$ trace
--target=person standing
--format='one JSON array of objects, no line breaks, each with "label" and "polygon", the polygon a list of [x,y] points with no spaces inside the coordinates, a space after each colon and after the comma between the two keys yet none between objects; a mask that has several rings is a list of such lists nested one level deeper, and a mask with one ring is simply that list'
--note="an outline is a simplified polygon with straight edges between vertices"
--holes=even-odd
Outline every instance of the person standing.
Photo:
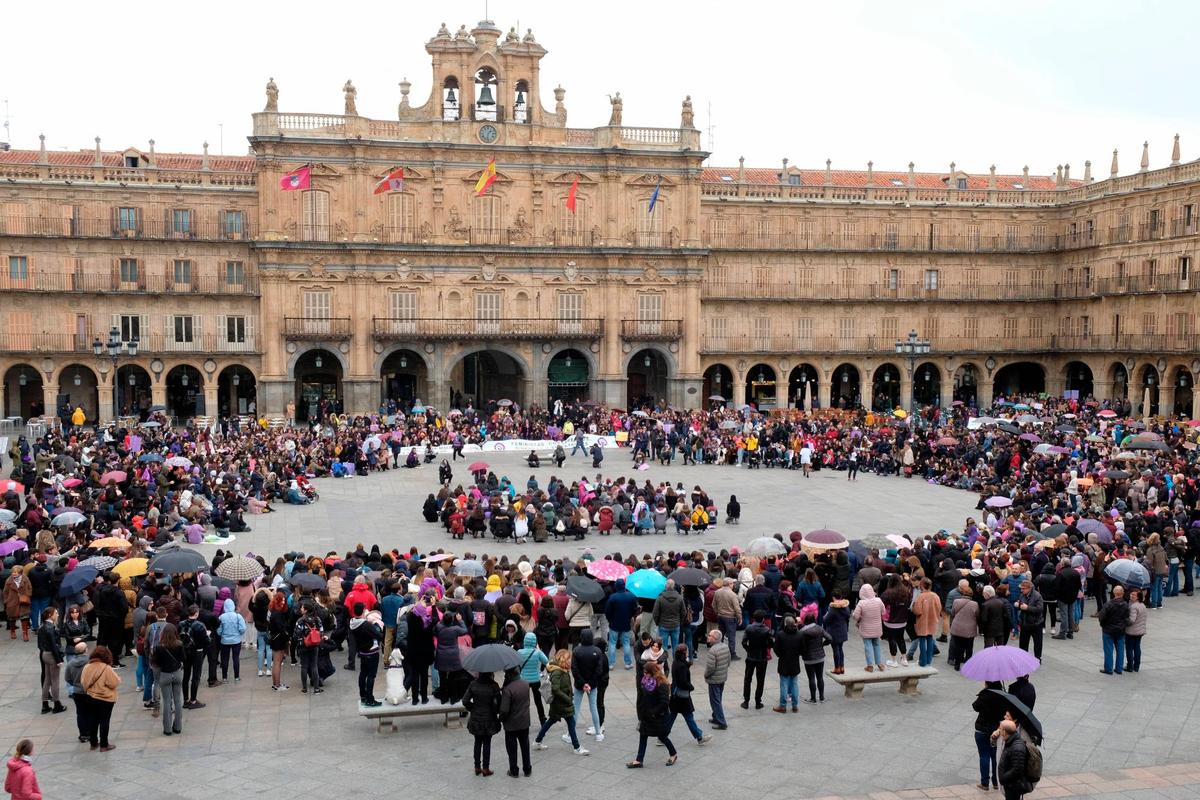
[{"label": "person standing", "polygon": [[1033,644],[1033,654],[1040,662],[1042,653],[1043,635],[1043,629],[1045,616],[1043,596],[1034,589],[1032,581],[1027,577],[1021,583],[1019,593],[1014,604],[1019,614],[1020,633],[1019,642],[1020,648],[1028,651],[1031,640]]},{"label": "person standing", "polygon": [[1051,637],[1055,639],[1073,639],[1074,631],[1077,624],[1075,620],[1075,610],[1076,602],[1082,590],[1082,576],[1071,566],[1070,559],[1064,557],[1060,562],[1055,580],[1055,597],[1058,605],[1059,633]]},{"label": "person standing", "polygon": [[[42,714],[63,712],[67,709],[61,702],[60,690],[61,666],[64,660],[61,639],[57,629],[58,609],[52,606],[42,611],[37,634],[37,642],[42,669],[41,693],[42,699]],[[53,699],[53,708],[49,703]]]},{"label": "person standing", "polygon": [[675,649],[671,672],[672,685],[669,704],[671,715],[667,728],[668,732],[672,729],[677,717],[682,716],[692,736],[702,745],[711,740],[711,736],[704,733],[695,722],[694,716],[695,708],[691,695],[695,688],[691,678],[690,669],[689,652],[686,644],[678,644]]},{"label": "person standing", "polygon": [[302,693],[308,693],[310,682],[314,694],[323,692],[317,666],[318,655],[324,636],[320,618],[313,610],[312,605],[306,601],[301,601],[301,614],[294,625],[293,638],[300,659]]},{"label": "person standing", "polygon": [[68,691],[76,710],[76,719],[79,742],[88,742],[88,710],[87,697],[81,682],[82,671],[88,662],[87,647],[85,642],[81,641],[72,645],[71,650],[65,661],[64,678]]},{"label": "person standing", "polygon": [[623,653],[625,669],[629,670],[633,668],[633,661],[630,635],[631,637],[632,622],[639,610],[638,599],[626,587],[624,580],[619,579],[614,582],[614,590],[607,600],[604,607],[604,615],[608,623],[608,660],[610,669],[615,667],[618,646],[623,648]]},{"label": "person standing", "polygon": [[1006,601],[1001,597],[997,596],[995,588],[989,584],[982,588],[983,603],[979,611],[978,620],[979,627],[984,639],[985,647],[1004,645],[1008,640],[1011,627],[1011,618]]},{"label": "person standing", "polygon": [[844,674],[844,645],[848,638],[848,632],[851,615],[849,603],[841,589],[834,589],[833,598],[826,610],[823,619],[822,626],[830,638],[834,664],[832,674]]},{"label": "person standing", "polygon": [[723,640],[720,630],[713,630],[708,632],[704,676],[708,689],[711,712],[710,722],[716,730],[727,730],[728,726],[722,704],[724,687],[728,677],[728,672],[731,659],[729,644]]},{"label": "person standing", "polygon": [[119,658],[124,642],[124,623],[129,610],[125,593],[118,588],[118,577],[113,573],[107,573],[104,578],[104,582],[95,593],[95,609],[99,623],[97,643],[107,647],[115,660],[113,666],[119,669],[123,667]]},{"label": "person standing", "polygon": [[685,613],[685,604],[682,596],[676,588],[673,580],[668,579],[665,589],[654,602],[652,616],[663,642],[663,647],[669,652],[673,652],[675,647],[681,640],[681,631]]},{"label": "person standing", "polygon": [[25,570],[32,567],[17,565],[12,570],[3,587],[3,600],[10,639],[15,640],[17,636],[16,629],[20,624],[23,641],[29,641],[30,619],[32,603],[33,584],[25,574]]},{"label": "person standing", "polygon": [[874,588],[870,583],[864,582],[859,590],[859,600],[851,616],[857,627],[863,642],[866,663],[865,671],[869,673],[876,669],[883,670],[884,666],[881,653],[881,639],[883,632],[883,612],[885,607],[883,601],[876,596]]},{"label": "person standing", "polygon": [[1124,599],[1124,586],[1113,587],[1112,597],[1101,607],[1098,620],[1101,627],[1104,657],[1104,667],[1100,671],[1104,674],[1122,674],[1125,658],[1125,636],[1130,616],[1129,603]]},{"label": "person standing", "polygon": [[518,777],[517,757],[520,750],[523,772],[526,777],[530,777],[532,772],[530,753],[529,730],[531,721],[530,714],[530,685],[520,677],[520,670],[514,668],[506,671],[504,685],[500,693],[499,717],[505,733],[505,744],[509,762],[508,776]]},{"label": "person standing", "polygon": [[31,739],[21,739],[15,749],[13,757],[7,762],[7,773],[4,788],[11,796],[12,800],[43,800],[43,795],[40,790],[31,762],[34,747]]},{"label": "person standing", "polygon": [[226,599],[222,604],[223,613],[220,615],[218,633],[220,641],[221,680],[227,682],[230,663],[232,657],[235,682],[240,682],[240,656],[243,638],[247,630],[247,626],[244,618],[236,609],[235,602],[231,599]]},{"label": "person standing", "polygon": [[937,594],[932,591],[932,580],[923,577],[920,584],[920,592],[912,604],[912,610],[915,616],[914,629],[918,638],[919,652],[918,666],[929,667],[933,660],[934,640],[941,619],[942,603]]},{"label": "person standing", "polygon": [[996,743],[991,737],[1004,717],[1005,709],[999,697],[989,690],[1003,691],[1003,684],[998,681],[988,681],[974,700],[972,707],[977,713],[974,725],[974,736],[979,760],[980,780],[976,788],[987,791],[989,787],[989,775],[991,788],[998,788]]},{"label": "person standing", "polygon": [[746,650],[742,708],[749,709],[752,681],[756,681],[754,697],[756,710],[761,710],[764,706],[762,701],[767,663],[774,643],[773,632],[764,624],[765,612],[761,609],[754,612],[752,622],[743,633],[742,646]]},{"label": "person standing", "polygon": [[979,605],[974,598],[972,589],[966,580],[961,580],[959,586],[959,595],[953,602],[950,613],[951,619],[949,631],[950,635],[948,662],[958,672],[963,663],[973,655],[974,642],[979,633],[978,622]]},{"label": "person standing", "polygon": [[[290,612],[283,592],[276,591],[272,596],[268,610],[268,637],[272,660],[271,670],[272,686],[273,691],[287,691],[289,687],[282,683],[282,667],[289,648],[290,640]],[[197,660],[196,676],[195,681],[198,686],[199,660]],[[197,659],[200,652],[198,648]]]},{"label": "person standing", "polygon": [[494,774],[490,767],[492,738],[501,730],[500,718],[501,691],[494,678],[492,672],[482,673],[469,684],[462,701],[469,715],[467,728],[474,738],[473,748],[475,775],[486,777]]},{"label": "person standing", "polygon": [[794,616],[788,615],[784,619],[782,628],[775,637],[774,650],[777,661],[777,670],[779,678],[779,696],[778,703],[772,710],[778,713],[787,713],[789,700],[793,712],[798,712],[799,698],[798,676],[801,670],[800,666],[803,643]]},{"label": "person standing", "polygon": [[112,657],[107,647],[99,644],[92,652],[88,663],[83,669],[81,675],[81,683],[88,698],[89,712],[89,740],[91,749],[106,752],[115,749],[115,745],[110,744],[108,737],[111,715],[117,699],[121,678],[112,668]]},{"label": "person standing", "polygon": [[604,657],[599,648],[593,644],[593,638],[591,628],[586,628],[581,631],[581,640],[579,645],[575,647],[571,661],[571,670],[573,682],[573,705],[575,718],[579,721],[582,702],[585,696],[588,700],[591,722],[597,744],[604,741],[602,722],[599,716],[597,702],[597,694],[603,668],[601,661]]},{"label": "person standing", "polygon": [[641,768],[649,738],[653,736],[659,740],[668,750],[667,766],[675,765],[679,755],[669,737],[670,723],[670,688],[665,675],[657,662],[651,661],[644,666],[642,677],[638,682],[636,703],[638,723],[639,741],[638,751],[634,760],[627,763],[627,768]]},{"label": "person standing", "polygon": [[801,642],[801,656],[808,682],[810,695],[804,702],[811,704],[825,701],[823,673],[825,658],[824,646],[831,642],[829,635],[817,622],[818,609],[816,605],[807,605],[801,611],[801,621],[803,625],[799,631]]},{"label": "person standing", "polygon": [[[735,643],[738,624],[742,617],[741,600],[738,595],[734,592],[732,579],[718,579],[713,580],[713,584],[716,588],[712,598],[712,604],[717,620],[718,627],[727,645],[727,650],[732,651],[733,645],[728,643]],[[735,661],[741,658],[730,651],[730,660]]]},{"label": "person standing", "polygon": [[368,707],[377,707],[383,704],[374,697],[374,685],[378,671],[380,655],[380,643],[383,637],[382,625],[375,620],[379,616],[377,612],[372,612],[374,618],[368,615],[366,605],[360,601],[353,605],[354,618],[350,622],[350,646],[357,652],[359,663],[358,685],[361,705]]},{"label": "person standing", "polygon": [[1024,739],[1019,733],[1014,722],[1006,719],[1000,723],[996,735],[1004,741],[1003,751],[998,766],[999,784],[1003,787],[1005,800],[1018,800],[1033,789],[1027,777],[1027,768],[1028,752]]},{"label": "person standing", "polygon": [[1148,614],[1147,608],[1141,601],[1141,590],[1134,589],[1130,591],[1129,612],[1129,618],[1126,629],[1125,638],[1126,670],[1136,673],[1140,671],[1141,653],[1141,642],[1147,631]]},{"label": "person standing", "polygon": [[162,628],[158,643],[150,654],[151,659],[156,671],[161,696],[163,731],[165,736],[182,734],[182,715],[184,695],[182,674],[186,656],[175,626],[167,622]]},{"label": "person standing", "polygon": [[[186,616],[181,622],[178,630],[183,650],[183,665],[182,684],[184,696],[183,708],[193,710],[203,708],[207,705],[198,701],[198,690],[205,657],[209,648],[209,635],[207,627],[200,621],[200,608],[194,604],[187,607]],[[286,641],[283,648],[276,657],[278,661],[286,652]],[[278,594],[281,600],[283,595]]]}]

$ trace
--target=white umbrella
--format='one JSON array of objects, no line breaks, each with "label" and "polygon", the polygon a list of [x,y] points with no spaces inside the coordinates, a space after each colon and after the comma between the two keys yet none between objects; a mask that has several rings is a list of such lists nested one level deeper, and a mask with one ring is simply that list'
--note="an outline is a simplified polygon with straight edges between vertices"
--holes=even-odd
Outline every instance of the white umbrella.
[{"label": "white umbrella", "polygon": [[760,537],[751,541],[748,546],[748,551],[751,555],[760,556],[781,555],[787,552],[787,547],[780,541],[772,537]]},{"label": "white umbrella", "polygon": [[72,526],[84,522],[86,518],[82,513],[72,511],[60,514],[54,517],[52,521],[52,526]]}]

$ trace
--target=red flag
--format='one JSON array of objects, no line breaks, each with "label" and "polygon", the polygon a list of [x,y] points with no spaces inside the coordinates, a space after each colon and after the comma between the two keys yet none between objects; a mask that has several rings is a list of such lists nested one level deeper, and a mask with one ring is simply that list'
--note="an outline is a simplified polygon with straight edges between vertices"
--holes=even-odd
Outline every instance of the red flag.
[{"label": "red flag", "polygon": [[579,179],[577,175],[571,186],[566,201],[566,206],[573,214],[576,212],[577,198],[577,192],[579,183]]},{"label": "red flag", "polygon": [[497,173],[495,163],[495,158],[493,157],[481,174],[475,187],[475,195],[482,195],[490,187],[497,177]]},{"label": "red flag", "polygon": [[294,190],[306,190],[310,188],[311,168],[307,166],[292,171],[282,176],[280,180],[280,188],[285,191]]},{"label": "red flag", "polygon": [[397,168],[392,170],[381,179],[376,185],[373,193],[376,195],[392,191],[402,191],[404,187],[404,172],[403,168]]}]

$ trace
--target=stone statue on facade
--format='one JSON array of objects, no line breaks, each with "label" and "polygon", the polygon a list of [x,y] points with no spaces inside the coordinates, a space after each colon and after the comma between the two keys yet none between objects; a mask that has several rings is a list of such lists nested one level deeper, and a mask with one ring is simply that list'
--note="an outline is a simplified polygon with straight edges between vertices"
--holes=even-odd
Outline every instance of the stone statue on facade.
[{"label": "stone statue on facade", "polygon": [[681,118],[681,128],[690,129],[694,127],[694,119],[693,104],[690,95],[687,95],[682,103]]},{"label": "stone statue on facade", "polygon": [[514,43],[519,43],[520,38],[516,31],[515,27],[511,27],[505,38],[505,44]]},{"label": "stone statue on facade", "polygon": [[553,91],[556,100],[555,113],[557,123],[561,126],[565,126],[567,119],[567,111],[564,103],[565,93],[565,89],[559,85]]},{"label": "stone statue on facade", "polygon": [[454,38],[457,40],[469,40],[469,33],[464,23],[456,33]]},{"label": "stone statue on facade", "polygon": [[450,39],[451,35],[445,22],[442,22],[438,31],[435,38],[439,38]]},{"label": "stone statue on facade", "polygon": [[278,88],[272,77],[266,86],[266,101],[265,112],[278,112]]},{"label": "stone statue on facade", "polygon": [[612,109],[608,126],[622,126],[623,102],[619,91],[614,94],[609,96]]},{"label": "stone statue on facade", "polygon": [[348,78],[343,88],[345,99],[345,105],[344,114],[347,116],[357,116],[356,101],[357,90]]}]

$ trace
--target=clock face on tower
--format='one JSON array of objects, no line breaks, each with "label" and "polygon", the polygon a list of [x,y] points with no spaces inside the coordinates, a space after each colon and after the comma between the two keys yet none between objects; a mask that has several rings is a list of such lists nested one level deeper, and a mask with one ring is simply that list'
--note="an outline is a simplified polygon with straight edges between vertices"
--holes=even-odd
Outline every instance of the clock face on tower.
[{"label": "clock face on tower", "polygon": [[490,124],[486,124],[479,127],[478,136],[481,142],[488,144],[494,143],[498,140],[499,132],[495,126]]}]

